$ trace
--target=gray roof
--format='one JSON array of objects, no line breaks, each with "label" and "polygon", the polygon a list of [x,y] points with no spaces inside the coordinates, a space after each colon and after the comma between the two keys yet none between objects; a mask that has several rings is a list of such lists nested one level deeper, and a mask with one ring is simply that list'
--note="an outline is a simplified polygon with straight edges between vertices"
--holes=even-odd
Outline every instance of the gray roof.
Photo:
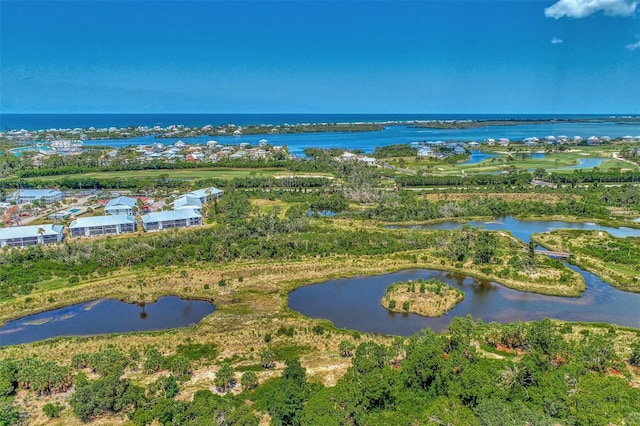
[{"label": "gray roof", "polygon": [[84,228],[89,227],[102,226],[117,225],[122,224],[135,223],[135,219],[133,216],[125,215],[107,215],[105,216],[83,217],[78,218],[71,223],[69,227],[71,229]]},{"label": "gray roof", "polygon": [[63,227],[62,225],[47,224],[43,225],[24,226],[5,228],[0,228],[0,239],[7,240],[5,239],[32,237],[37,237],[41,235],[39,231],[43,228],[44,232],[42,235],[56,235],[62,232]]},{"label": "gray roof", "polygon": [[186,209],[184,210],[177,210],[156,212],[147,214],[142,216],[143,223],[162,222],[162,221],[177,220],[194,218],[203,217],[191,209]]},{"label": "gray roof", "polygon": [[116,198],[109,201],[106,206],[105,209],[110,209],[117,208],[120,206],[125,206],[131,208],[135,206],[137,201],[135,198],[134,198],[123,196]]}]

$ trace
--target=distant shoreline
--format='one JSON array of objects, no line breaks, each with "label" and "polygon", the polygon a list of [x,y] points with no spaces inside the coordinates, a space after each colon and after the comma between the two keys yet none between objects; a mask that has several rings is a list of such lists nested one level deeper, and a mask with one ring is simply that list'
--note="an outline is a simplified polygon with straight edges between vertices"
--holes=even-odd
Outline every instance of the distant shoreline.
[{"label": "distant shoreline", "polygon": [[357,123],[399,125],[407,125],[434,122],[457,122],[505,125],[558,122],[574,123],[605,122],[618,122],[626,124],[640,124],[640,115],[636,114],[421,114],[417,113],[413,114],[302,114],[298,113],[256,114],[211,114],[171,113],[147,114],[130,113],[122,114],[38,114],[12,114],[2,113],[0,117],[0,131],[23,129],[33,131],[53,129],[81,129],[111,127],[120,129],[136,126],[157,126],[164,127],[181,125],[190,127],[217,126],[232,124],[237,126],[260,125],[268,125],[279,126],[287,124],[293,125],[310,124],[353,124]]}]

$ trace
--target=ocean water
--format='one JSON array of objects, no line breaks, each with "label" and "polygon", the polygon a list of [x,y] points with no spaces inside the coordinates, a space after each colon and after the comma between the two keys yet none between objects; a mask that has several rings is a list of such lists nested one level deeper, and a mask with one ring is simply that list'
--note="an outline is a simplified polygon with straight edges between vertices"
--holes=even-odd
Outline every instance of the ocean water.
[{"label": "ocean water", "polygon": [[636,130],[640,135],[640,126],[630,128],[612,123],[586,123],[581,125],[572,123],[545,123],[543,124],[526,124],[514,126],[489,126],[485,128],[463,129],[424,129],[401,125],[386,126],[383,130],[366,132],[297,133],[287,134],[254,135],[232,136],[205,136],[189,138],[166,138],[158,139],[154,135],[128,139],[113,139],[86,141],[84,145],[96,145],[116,148],[125,146],[146,145],[154,143],[173,144],[181,140],[186,143],[201,144],[214,140],[225,145],[235,145],[245,142],[256,146],[261,139],[265,139],[273,146],[286,146],[291,154],[302,155],[305,148],[336,148],[362,151],[369,154],[377,147],[423,141],[453,140],[460,141],[482,141],[487,138],[508,138],[512,140],[520,140],[532,136],[543,137],[547,135],[565,135],[567,128],[574,131],[571,135],[625,136],[632,130]]},{"label": "ocean water", "polygon": [[604,116],[541,115],[497,115],[459,114],[455,115],[421,114],[2,114],[0,129],[25,129],[32,130],[56,128],[121,127],[136,125],[166,127],[173,124],[191,127],[196,126],[230,124],[243,125],[254,124],[376,122],[404,122],[414,120],[460,120],[465,119],[482,120],[515,119],[524,120],[590,118],[588,122],[549,121],[540,124],[524,123],[516,125],[498,125],[467,129],[435,129],[415,128],[405,125],[390,125],[380,131],[282,134],[230,136],[158,139],[154,135],[128,139],[111,139],[87,141],[86,145],[117,147],[157,143],[173,144],[180,140],[186,143],[204,143],[212,139],[228,146],[245,142],[257,146],[259,140],[266,139],[273,146],[283,145],[288,147],[290,153],[302,156],[305,148],[337,148],[362,151],[368,154],[379,146],[425,141],[482,141],[488,138],[519,140],[529,137],[543,138],[550,135],[623,137],[627,135],[640,136],[640,125],[599,121]]}]

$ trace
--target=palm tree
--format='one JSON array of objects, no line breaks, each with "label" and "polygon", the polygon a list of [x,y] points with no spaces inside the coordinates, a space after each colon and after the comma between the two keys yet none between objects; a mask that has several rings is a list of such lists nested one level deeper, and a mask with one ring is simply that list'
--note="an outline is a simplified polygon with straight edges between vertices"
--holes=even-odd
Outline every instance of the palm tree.
[{"label": "palm tree", "polygon": [[261,352],[261,363],[264,369],[265,368],[273,368],[275,365],[275,355],[272,350],[266,349]]}]

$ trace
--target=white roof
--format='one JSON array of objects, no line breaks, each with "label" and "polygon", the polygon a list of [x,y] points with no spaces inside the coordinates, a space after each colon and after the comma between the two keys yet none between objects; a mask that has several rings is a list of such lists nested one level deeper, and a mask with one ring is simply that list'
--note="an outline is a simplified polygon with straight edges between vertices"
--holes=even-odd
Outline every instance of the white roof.
[{"label": "white roof", "polygon": [[135,219],[133,216],[125,215],[107,215],[105,216],[81,217],[76,219],[70,224],[69,228],[72,229],[101,226],[117,225],[122,224],[135,223]]},{"label": "white roof", "polygon": [[156,212],[147,214],[142,216],[143,223],[158,222],[173,220],[177,220],[194,218],[203,217],[192,209],[186,209],[184,210],[177,210]]},{"label": "white roof", "polygon": [[131,208],[135,206],[137,201],[136,199],[130,197],[122,196],[117,198],[116,198],[109,201],[106,206],[104,210],[109,209],[115,208],[119,206],[126,206]]},{"label": "white roof", "polygon": [[173,203],[174,210],[191,208],[192,209],[201,209],[202,205],[200,198],[188,194],[176,199]]},{"label": "white roof", "polygon": [[207,188],[195,190],[185,195],[194,196],[192,197],[202,198],[206,197],[210,195],[215,195],[223,192],[223,191],[214,187],[209,187],[211,188]]},{"label": "white roof", "polygon": [[62,193],[61,191],[53,189],[21,189],[15,192],[14,191],[14,196],[24,196],[31,197],[40,198],[48,196],[57,195]]},{"label": "white roof", "polygon": [[[0,228],[0,239],[22,238],[29,237],[37,237],[41,235],[56,235],[62,232],[63,227],[62,225],[46,224],[44,225],[23,226],[6,228]],[[41,228],[45,233],[40,233]]]}]

